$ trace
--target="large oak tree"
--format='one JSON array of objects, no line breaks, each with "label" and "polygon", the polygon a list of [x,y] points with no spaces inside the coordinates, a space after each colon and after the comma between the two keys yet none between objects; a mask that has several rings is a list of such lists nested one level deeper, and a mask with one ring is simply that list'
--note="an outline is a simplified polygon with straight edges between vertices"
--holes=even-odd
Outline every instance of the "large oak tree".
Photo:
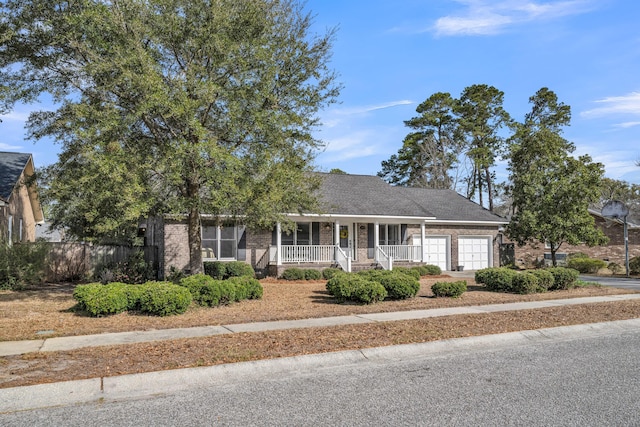
[{"label": "large oak tree", "polygon": [[63,146],[60,161],[50,170],[52,194],[58,199],[58,223],[65,225],[65,217],[82,233],[108,233],[140,215],[150,213],[186,215],[192,272],[201,271],[201,214],[211,214],[217,221],[240,215],[249,226],[268,227],[281,218],[280,214],[313,206],[313,180],[306,179],[312,159],[321,143],[312,136],[319,110],[336,99],[339,90],[334,73],[328,66],[334,31],[319,35],[311,34],[311,18],[295,0],[28,0],[7,0],[0,7],[0,86],[3,106],[33,101],[46,92],[56,102],[56,110],[32,113],[28,125],[32,138],[53,137]]}]

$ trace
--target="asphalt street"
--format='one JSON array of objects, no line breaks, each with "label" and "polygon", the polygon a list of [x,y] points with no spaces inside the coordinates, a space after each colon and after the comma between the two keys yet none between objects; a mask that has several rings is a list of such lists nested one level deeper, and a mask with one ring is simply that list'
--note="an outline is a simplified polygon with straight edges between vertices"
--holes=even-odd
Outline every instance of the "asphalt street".
[{"label": "asphalt street", "polygon": [[[144,377],[132,376],[129,382],[91,402],[1,414],[0,424],[7,426],[63,425],[68,426],[204,426],[334,426],[407,425],[434,426],[463,425],[504,426],[514,425],[541,426],[638,426],[640,411],[637,400],[640,395],[640,320],[630,320],[444,341],[432,343],[236,364],[229,366],[167,372],[164,385],[157,384],[154,392],[145,389]],[[105,393],[110,386],[105,381]]]},{"label": "asphalt street", "polygon": [[640,290],[640,280],[637,278],[615,277],[605,276],[601,276],[581,275],[579,279],[586,281],[599,283],[605,286],[609,286],[614,287],[632,290]]}]

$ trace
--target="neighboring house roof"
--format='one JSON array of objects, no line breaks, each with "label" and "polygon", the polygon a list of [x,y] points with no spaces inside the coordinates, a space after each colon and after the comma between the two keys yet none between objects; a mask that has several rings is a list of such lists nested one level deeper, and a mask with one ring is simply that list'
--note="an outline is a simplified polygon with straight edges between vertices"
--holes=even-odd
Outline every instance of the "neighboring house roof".
[{"label": "neighboring house roof", "polygon": [[8,201],[28,162],[31,158],[30,154],[10,152],[0,152],[0,196],[3,200]]},{"label": "neighboring house roof", "polygon": [[321,207],[325,213],[333,215],[399,217],[415,218],[431,222],[479,222],[506,223],[505,219],[488,211],[477,204],[465,198],[452,190],[442,190],[418,188],[396,187],[390,185],[377,176],[320,173],[322,180],[319,192]]},{"label": "neighboring house roof", "polygon": [[[11,196],[23,173],[27,176],[34,174],[34,167],[31,154],[26,153],[6,152],[0,152],[0,199],[8,203]],[[44,220],[44,216],[37,195],[33,186],[28,186],[29,198],[30,199],[35,220],[39,223]]]},{"label": "neighboring house roof", "polygon": [[[625,222],[621,219],[617,218],[614,219],[603,216],[601,210],[591,209],[591,207],[588,211],[588,212],[593,215],[622,225]],[[640,224],[635,223],[633,219],[629,218],[627,218],[627,224],[629,229],[636,228],[640,228]]]}]

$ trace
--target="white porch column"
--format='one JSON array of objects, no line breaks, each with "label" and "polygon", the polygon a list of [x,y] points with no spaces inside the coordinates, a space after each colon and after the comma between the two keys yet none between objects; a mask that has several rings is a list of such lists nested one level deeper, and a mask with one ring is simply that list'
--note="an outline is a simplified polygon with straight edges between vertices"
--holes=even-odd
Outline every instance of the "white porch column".
[{"label": "white porch column", "polygon": [[279,221],[276,225],[276,263],[277,267],[282,265],[282,261],[281,246],[282,248],[281,239],[281,224]]},{"label": "white porch column", "polygon": [[379,236],[379,222],[375,222],[374,227],[374,258],[376,262],[379,261],[378,256]]},{"label": "white porch column", "polygon": [[426,241],[425,236],[425,224],[421,222],[421,262],[424,263],[426,262],[425,257],[425,245]]},{"label": "white porch column", "polygon": [[[334,223],[334,244],[336,248],[339,247],[340,243],[340,224],[338,220],[337,219]],[[338,255],[334,255],[334,261],[336,259],[335,257]]]}]

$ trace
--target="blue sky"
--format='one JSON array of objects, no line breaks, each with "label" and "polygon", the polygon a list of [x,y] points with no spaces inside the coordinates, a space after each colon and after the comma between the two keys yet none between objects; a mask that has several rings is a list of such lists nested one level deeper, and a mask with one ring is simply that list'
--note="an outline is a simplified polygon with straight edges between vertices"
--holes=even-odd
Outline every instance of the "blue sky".
[{"label": "blue sky", "polygon": [[[465,87],[475,84],[493,85],[504,92],[504,106],[514,119],[521,121],[530,107],[527,99],[543,86],[555,91],[560,100],[572,107],[572,124],[563,135],[577,146],[576,155],[587,154],[605,165],[606,176],[640,184],[640,169],[635,164],[640,158],[640,3],[635,0],[345,0],[308,0],[305,7],[315,15],[314,30],[319,33],[330,27],[338,27],[332,63],[344,87],[339,102],[321,113],[323,124],[317,135],[328,144],[316,161],[319,170],[339,168],[351,173],[376,174],[381,168],[381,161],[396,153],[408,131],[402,122],[416,115],[416,106],[435,92],[449,92],[457,98]],[[55,162],[59,148],[50,141],[24,141],[23,124],[33,106],[18,106],[0,125],[0,151],[33,152],[37,167]],[[497,170],[500,181],[507,177],[502,163]]]}]

